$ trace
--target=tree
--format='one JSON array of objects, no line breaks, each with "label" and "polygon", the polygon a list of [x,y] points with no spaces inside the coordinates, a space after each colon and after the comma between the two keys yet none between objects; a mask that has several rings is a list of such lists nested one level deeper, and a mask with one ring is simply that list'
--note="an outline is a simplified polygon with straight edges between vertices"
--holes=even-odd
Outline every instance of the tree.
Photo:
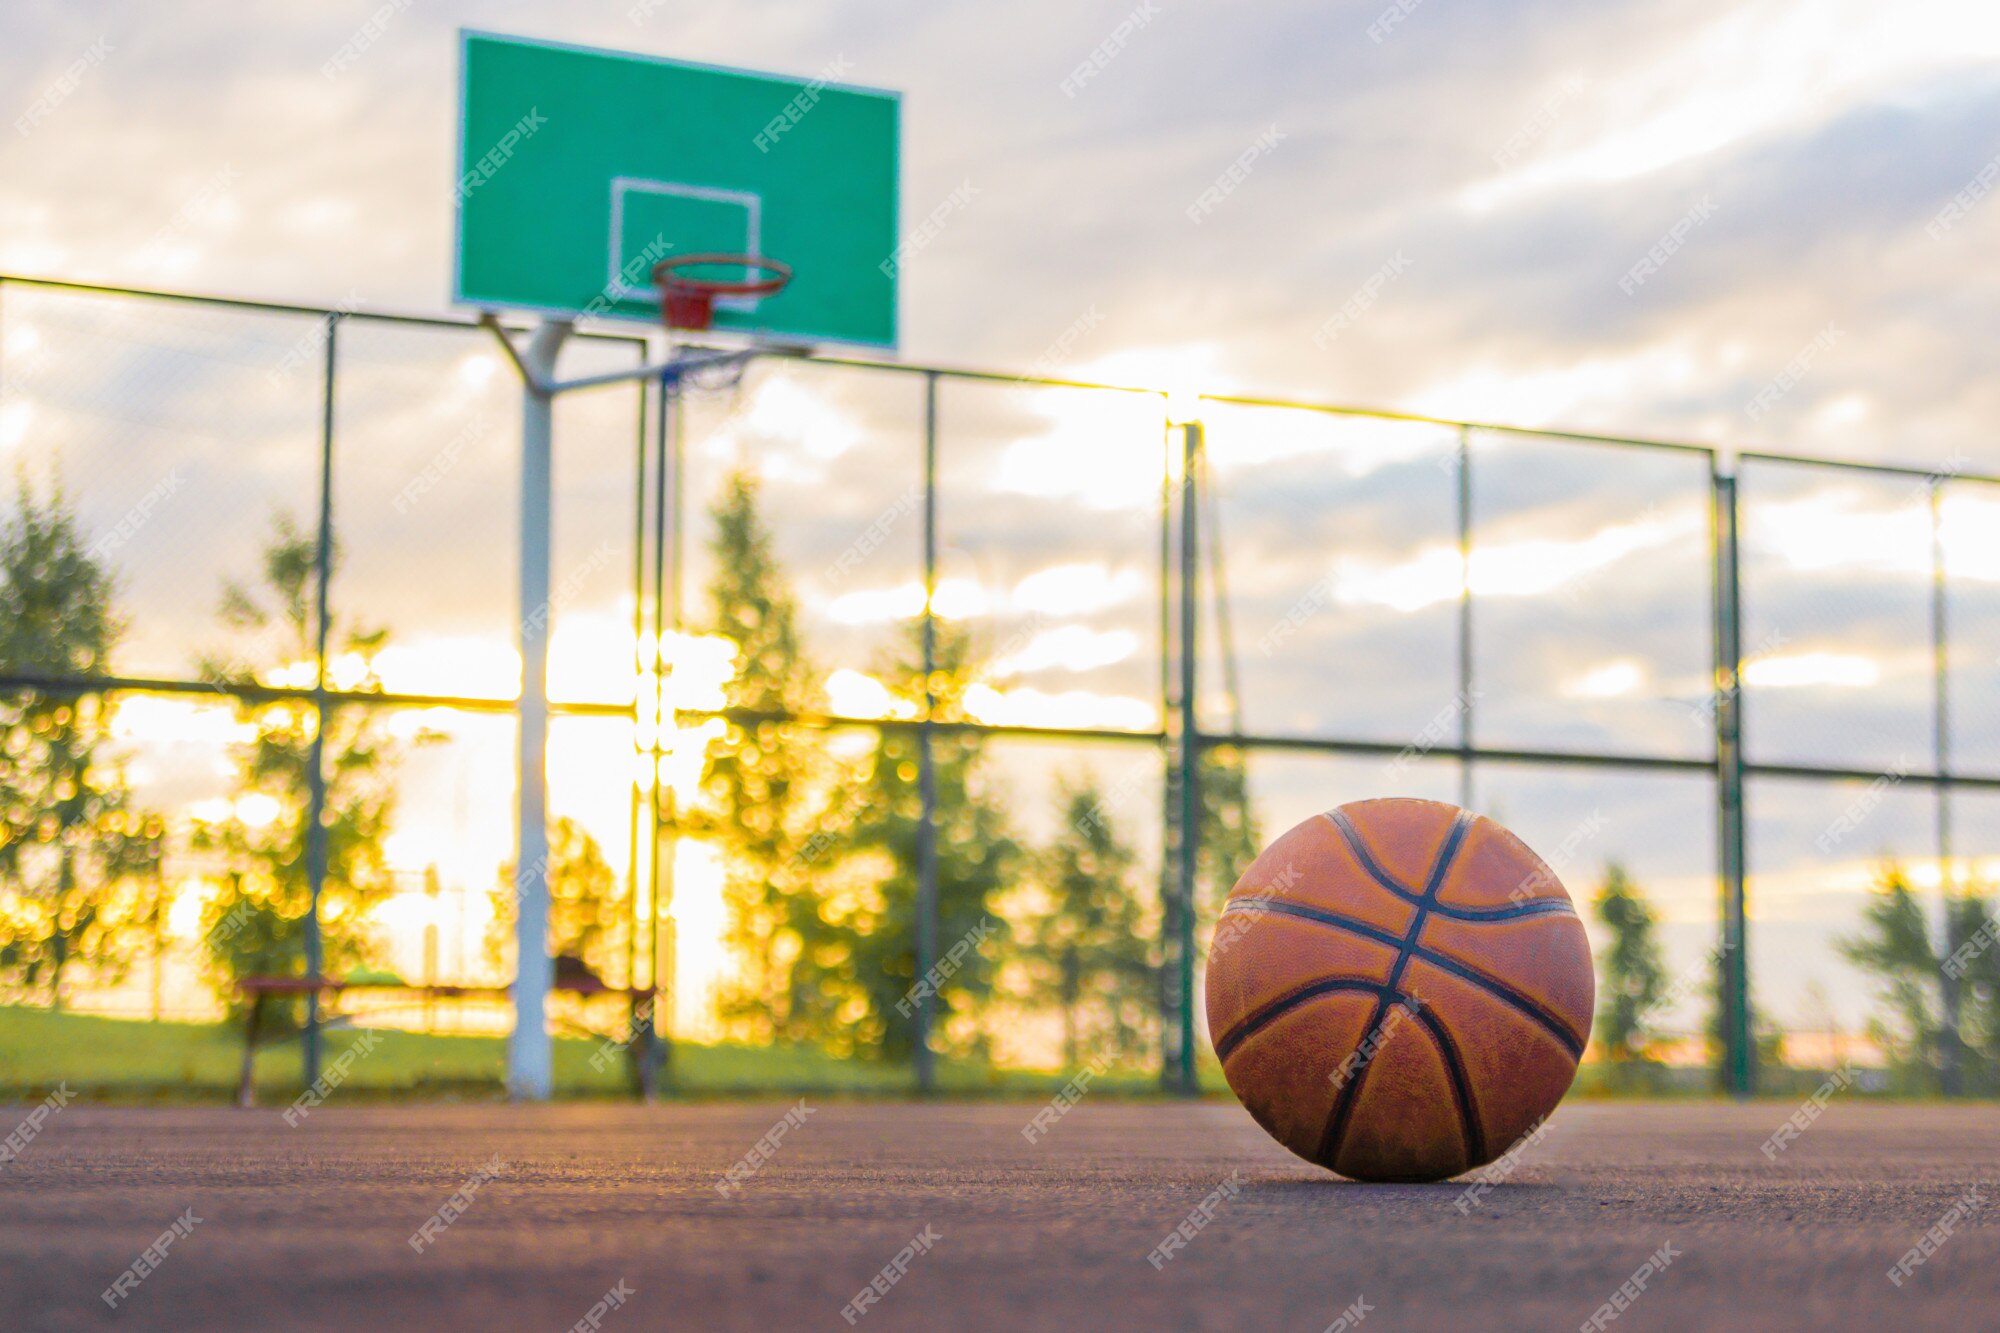
[{"label": "tree", "polygon": [[[239,699],[235,709],[255,737],[231,747],[238,774],[234,812],[223,820],[197,825],[195,845],[218,852],[229,867],[229,880],[206,906],[202,923],[210,975],[229,1005],[238,1003],[234,983],[245,975],[304,975],[306,921],[311,905],[308,850],[315,710],[309,701]],[[323,973],[336,977],[366,963],[372,954],[368,914],[393,891],[383,848],[395,806],[393,774],[400,751],[372,708],[351,706],[328,710],[324,747],[326,868],[320,910]],[[225,584],[220,617],[228,628],[256,638],[226,660],[207,659],[201,665],[203,677],[217,684],[252,684],[314,660],[315,652],[312,597],[316,546],[287,516],[279,514],[263,556],[262,580],[256,586]],[[373,662],[387,640],[386,631],[335,627],[328,639],[335,651],[360,662],[356,691],[380,690]]]},{"label": "tree", "polygon": [[[1200,972],[1203,942],[1214,937],[1212,928],[1230,891],[1262,850],[1261,834],[1250,799],[1247,754],[1233,745],[1203,746],[1196,765],[1200,777],[1194,914],[1196,945],[1195,971]],[[1165,1072],[1170,1075],[1179,1034],[1174,1017],[1179,1001],[1179,971],[1170,960],[1176,959],[1181,922],[1180,867],[1171,845],[1162,863],[1160,965],[1155,968],[1155,1004],[1164,1024],[1163,1036],[1167,1044]],[[1171,827],[1179,818],[1177,806],[1165,813]],[[1169,804],[1179,801],[1174,793]]]},{"label": "tree", "polygon": [[[549,895],[548,946],[552,956],[578,959],[601,979],[615,980],[621,973],[617,946],[628,926],[625,898],[598,841],[576,820],[560,816],[551,826],[546,877]],[[515,864],[510,861],[501,869],[503,887],[493,892],[494,918],[488,941],[488,954],[497,961],[511,956],[514,940],[515,903]]]},{"label": "tree", "polygon": [[1064,825],[1056,840],[1034,858],[1047,905],[1026,922],[1024,956],[1039,994],[1053,994],[1062,1015],[1064,1068],[1075,1071],[1088,1059],[1122,1060],[1138,1056],[1146,1047],[1145,1027],[1153,1014],[1153,968],[1140,905],[1130,882],[1137,856],[1117,835],[1095,782],[1087,780],[1061,783],[1058,801]]},{"label": "tree", "polygon": [[[842,922],[853,960],[847,974],[864,1004],[853,1030],[858,1043],[898,1059],[914,1053],[913,1025],[906,1014],[917,979],[916,934],[919,836],[923,818],[919,735],[911,729],[884,729],[849,808],[859,810],[846,841],[849,851],[881,865],[871,907]],[[995,894],[1012,883],[1020,850],[1010,833],[1003,797],[984,780],[985,738],[973,731],[939,730],[932,737],[936,795],[937,939],[941,957],[960,942],[982,939],[994,925],[987,913]],[[940,975],[933,1003],[933,1047],[965,1054],[981,1044],[969,1022],[957,1022],[992,986],[992,961],[976,946],[964,951],[948,977]],[[932,691],[938,721],[968,721],[963,699],[976,678],[971,635],[939,621],[936,626]],[[923,704],[922,621],[913,621],[907,649],[884,672],[892,696],[914,707]]]},{"label": "tree", "polygon": [[1960,1019],[1955,1029],[1963,1062],[1961,1092],[1981,1096],[2000,1096],[2000,920],[1992,898],[1973,884],[1947,902],[1947,948],[1939,960],[1946,984],[1955,989]]},{"label": "tree", "polygon": [[847,962],[839,934],[823,914],[819,887],[836,818],[829,810],[830,765],[818,733],[782,719],[820,707],[821,684],[804,651],[794,596],[773,551],[754,476],[739,472],[728,478],[710,513],[713,524],[709,630],[736,645],[734,673],[723,689],[725,707],[762,718],[729,722],[707,749],[701,781],[703,806],[677,822],[680,830],[718,846],[724,863],[723,893],[728,919],[726,939],[740,971],[719,997],[719,1015],[738,1035],[765,1040],[824,1040],[839,1033],[835,980]]},{"label": "tree", "polygon": [[1649,1021],[1662,1002],[1667,981],[1660,948],[1655,935],[1657,917],[1641,889],[1630,879],[1623,867],[1614,863],[1606,867],[1605,878],[1592,903],[1595,914],[1611,935],[1598,959],[1603,988],[1596,1029],[1606,1055],[1622,1073],[1634,1062],[1649,1061],[1649,1050],[1656,1036]]},{"label": "tree", "polygon": [[[0,699],[0,885],[10,897],[0,910],[0,974],[31,991],[46,991],[51,1007],[62,1007],[64,972],[80,964],[108,981],[120,977],[145,939],[145,909],[136,886],[156,878],[165,836],[161,819],[134,808],[122,776],[105,761],[115,706],[103,696],[54,696],[31,690]],[[113,608],[114,576],[99,557],[85,547],[73,508],[58,486],[43,501],[24,477],[18,483],[16,513],[0,525],[0,672],[29,676],[72,677],[105,674],[122,628]]]},{"label": "tree", "polygon": [[[1840,941],[1841,954],[1875,979],[1887,1011],[1870,1019],[1869,1034],[1888,1055],[1893,1072],[1920,1091],[1993,1092],[2000,1086],[2000,959],[1992,942],[2000,935],[1991,903],[1973,888],[1946,901],[1945,949],[1935,950],[1921,903],[1901,866],[1890,861],[1882,867],[1876,891],[1864,911],[1862,930]],[[1956,1001],[1956,1023],[1946,1020],[1950,1001]]]},{"label": "tree", "polygon": [[1203,747],[1198,765],[1201,774],[1200,841],[1197,852],[1197,871],[1202,891],[1201,900],[1211,911],[1218,911],[1230,890],[1262,851],[1261,833],[1251,804],[1246,754],[1232,745]]}]

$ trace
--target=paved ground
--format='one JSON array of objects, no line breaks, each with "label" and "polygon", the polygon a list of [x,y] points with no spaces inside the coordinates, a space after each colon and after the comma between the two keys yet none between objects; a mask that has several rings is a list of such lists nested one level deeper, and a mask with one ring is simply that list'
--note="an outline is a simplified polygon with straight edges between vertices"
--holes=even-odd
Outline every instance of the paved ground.
[{"label": "paved ground", "polygon": [[[1206,1329],[1321,1333],[1362,1300],[1364,1333],[1430,1329],[1576,1329],[1663,1245],[1675,1254],[1611,1328],[1625,1330],[1976,1329],[2000,1325],[2000,1208],[1980,1205],[1900,1289],[1886,1271],[1976,1183],[2000,1202],[2000,1111],[1987,1107],[1909,1109],[1839,1103],[1773,1164],[1758,1147],[1793,1107],[1567,1105],[1510,1180],[1461,1214],[1462,1184],[1369,1187],[1340,1181],[1289,1157],[1232,1105],[1080,1105],[1034,1145],[1020,1133],[1034,1107],[821,1103],[734,1198],[714,1186],[782,1114],[785,1106],[323,1108],[294,1130],[273,1110],[67,1108],[0,1173],[0,1329],[564,1330],[622,1282],[634,1294],[599,1320],[605,1331],[847,1329],[842,1309],[927,1226],[936,1239],[856,1326],[869,1330]],[[199,1221],[113,1312],[99,1295],[188,1209]],[[407,1241],[495,1153],[505,1166],[423,1254]],[[1190,1243],[1156,1271],[1147,1254],[1234,1174],[1237,1184]]]}]

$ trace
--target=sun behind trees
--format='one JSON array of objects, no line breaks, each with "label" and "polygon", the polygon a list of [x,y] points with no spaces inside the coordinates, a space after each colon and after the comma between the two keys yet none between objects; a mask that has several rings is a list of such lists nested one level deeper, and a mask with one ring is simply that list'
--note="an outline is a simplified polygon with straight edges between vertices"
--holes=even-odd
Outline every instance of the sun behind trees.
[{"label": "sun behind trees", "polygon": [[[736,974],[722,989],[719,1008],[726,1033],[739,1039],[811,1042],[831,1051],[907,1059],[913,1051],[912,992],[917,982],[916,895],[922,807],[919,736],[909,726],[880,728],[870,742],[785,718],[823,709],[822,681],[799,630],[797,604],[761,514],[756,479],[740,472],[728,478],[710,507],[713,567],[705,629],[736,644],[735,670],[723,693],[733,717],[705,754],[701,807],[682,816],[679,831],[715,845],[723,862],[727,935]],[[1077,800],[1097,801],[1087,782],[1063,793],[1064,821],[1055,847],[1033,854],[1020,844],[984,733],[943,726],[932,737],[937,816],[937,949],[941,956],[960,941],[979,941],[936,986],[931,1042],[939,1052],[972,1058],[991,1054],[994,1036],[983,1009],[1011,946],[997,905],[1036,871],[1050,891],[1021,961],[1049,983],[1035,987],[1034,1005],[1064,1010],[1069,1058],[1104,1051],[1123,1057],[1143,1049],[1154,972],[1143,914],[1129,882],[1133,860],[1108,827],[1079,831]],[[935,623],[930,693],[942,724],[970,720],[964,699],[982,675],[981,647],[968,628],[943,620]],[[873,667],[897,717],[919,718],[925,699],[921,618],[905,623],[894,649]]]},{"label": "sun behind trees", "polygon": [[708,591],[708,630],[736,645],[734,670],[722,689],[725,708],[763,717],[729,722],[707,749],[701,780],[702,803],[678,818],[678,831],[714,845],[722,852],[727,945],[737,969],[718,994],[718,1015],[728,1035],[749,1040],[824,1043],[836,1039],[853,1012],[843,1012],[846,948],[822,906],[819,876],[838,812],[831,809],[833,767],[821,732],[772,717],[816,710],[822,703],[820,676],[806,659],[797,625],[797,604],[772,549],[772,538],[759,513],[756,481],[746,472],[730,475],[709,512],[715,528],[709,542],[715,570]]},{"label": "sun behind trees", "polygon": [[1145,912],[1132,883],[1138,857],[1119,836],[1094,778],[1060,781],[1057,799],[1063,823],[1055,842],[1034,857],[1044,904],[1025,921],[1023,959],[1040,996],[1053,996],[1062,1018],[1064,1070],[1075,1071],[1087,1063],[1133,1061],[1148,1049],[1157,1013],[1153,948],[1145,930]]},{"label": "sun behind trees", "polygon": [[[308,848],[315,711],[310,701],[238,699],[235,712],[255,736],[230,748],[238,771],[238,795],[227,818],[196,825],[193,844],[221,855],[229,878],[205,905],[201,919],[209,974],[226,1006],[237,1004],[234,981],[249,975],[298,976],[305,972],[305,929],[311,902]],[[369,915],[394,889],[384,849],[395,804],[394,773],[403,745],[392,737],[379,709],[355,707],[329,710],[324,741],[326,868],[320,911],[323,975],[341,976],[371,960],[374,948]],[[200,674],[217,685],[265,683],[314,660],[314,540],[280,513],[263,552],[259,583],[225,585],[220,618],[238,636],[229,655],[204,659]],[[348,626],[329,634],[330,649],[358,664],[359,678],[346,686],[356,691],[380,690],[373,662],[387,641],[387,631]]]}]

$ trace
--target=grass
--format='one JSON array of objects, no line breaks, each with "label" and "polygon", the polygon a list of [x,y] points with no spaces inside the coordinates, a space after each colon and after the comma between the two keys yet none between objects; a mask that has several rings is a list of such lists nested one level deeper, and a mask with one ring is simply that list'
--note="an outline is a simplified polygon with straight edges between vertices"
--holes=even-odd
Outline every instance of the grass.
[{"label": "grass", "polygon": [[[63,1085],[84,1100],[118,1102],[224,1102],[233,1099],[240,1070],[242,1032],[237,1025],[134,1021],[0,1005],[0,1101],[36,1101]],[[901,1097],[917,1091],[908,1065],[836,1057],[814,1047],[676,1043],[664,1095],[682,1098],[797,1095]],[[495,1101],[504,1097],[504,1038],[427,1034],[375,1028],[376,1048],[350,1062],[340,1093],[343,1099],[378,1100],[406,1097]],[[1050,1096],[1068,1081],[1062,1073],[941,1059],[938,1070],[939,1090],[952,1097],[1036,1100]],[[1706,1099],[1715,1095],[1707,1070],[1662,1068],[1638,1083],[1614,1079],[1602,1064],[1583,1067],[1570,1096],[1590,1100]],[[560,1097],[611,1099],[631,1096],[628,1067],[622,1058],[591,1065],[599,1040],[559,1036],[555,1041],[555,1086]],[[260,1105],[284,1105],[302,1086],[300,1043],[292,1038],[259,1048],[255,1083]],[[1760,1098],[1795,1100],[1812,1092],[1826,1077],[1822,1072],[1768,1068],[1760,1072]],[[1110,1073],[1090,1083],[1092,1093],[1121,1097],[1159,1096],[1158,1078],[1151,1070],[1131,1069]],[[329,1031],[325,1059],[329,1065],[358,1041],[351,1028]],[[1200,1064],[1200,1085],[1208,1095],[1230,1095],[1212,1058]],[[1882,1090],[1862,1086],[1845,1094],[1862,1097]]]},{"label": "grass", "polygon": [[[243,1035],[236,1024],[152,1023],[0,1005],[0,1100],[36,1101],[63,1085],[81,1099],[100,1101],[216,1102],[233,1099],[240,1071]],[[684,1098],[802,1094],[891,1096],[915,1094],[915,1079],[908,1066],[836,1057],[812,1047],[676,1043],[664,1092]],[[501,1037],[433,1035],[377,1028],[378,1044],[349,1063],[340,1094],[347,1098],[425,1097],[492,1101],[504,1096],[505,1043]],[[938,1085],[949,1096],[1047,1097],[1067,1081],[1059,1072],[1004,1068],[970,1061],[940,1061]],[[591,1066],[598,1040],[561,1036],[555,1039],[555,1083],[559,1097],[613,1098],[631,1095],[627,1063],[621,1058]],[[260,1104],[282,1104],[297,1094],[302,1084],[300,1043],[295,1039],[260,1046],[254,1078]],[[1146,1070],[1110,1074],[1092,1084],[1094,1090],[1128,1096],[1155,1095],[1158,1081]],[[359,1040],[354,1030],[329,1031],[324,1059],[329,1066]]]}]

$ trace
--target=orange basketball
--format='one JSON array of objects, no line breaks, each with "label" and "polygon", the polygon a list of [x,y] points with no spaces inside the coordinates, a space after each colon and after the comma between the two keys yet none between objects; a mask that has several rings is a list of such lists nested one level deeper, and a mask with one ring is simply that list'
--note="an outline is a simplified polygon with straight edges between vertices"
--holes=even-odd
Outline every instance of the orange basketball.
[{"label": "orange basketball", "polygon": [[1215,935],[1207,968],[1207,1013],[1212,1040],[1229,1084],[1259,1124],[1292,1152],[1351,1178],[1386,1181],[1436,1181],[1491,1162],[1544,1118],[1568,1090],[1589,1035],[1595,990],[1588,941],[1569,896],[1553,872],[1511,832],[1492,821],[1446,804],[1414,799],[1378,799],[1350,804],[1300,824],[1268,847],[1232,890]]}]

